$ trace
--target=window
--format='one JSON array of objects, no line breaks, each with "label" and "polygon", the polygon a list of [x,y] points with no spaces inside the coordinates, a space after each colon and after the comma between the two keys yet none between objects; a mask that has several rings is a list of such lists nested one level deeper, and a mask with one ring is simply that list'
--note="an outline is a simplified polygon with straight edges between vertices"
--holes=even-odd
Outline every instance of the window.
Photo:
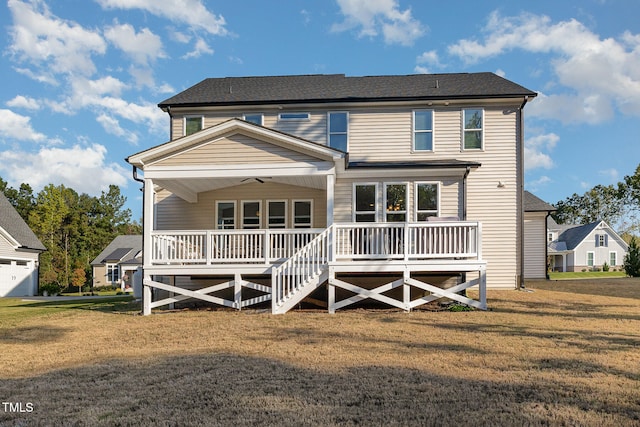
[{"label": "window", "polygon": [[554,237],[554,233],[552,232],[548,232],[547,235],[548,236],[547,239],[549,243],[554,241],[555,240]]},{"label": "window", "polygon": [[385,184],[385,201],[386,213],[385,218],[386,222],[403,222],[407,220],[406,212],[407,200],[407,184]]},{"label": "window", "polygon": [[433,151],[433,110],[417,110],[413,112],[413,149],[416,151]]},{"label": "window", "polygon": [[188,116],[184,118],[184,136],[190,135],[203,129],[203,123],[204,119],[203,116]]},{"label": "window", "polygon": [[107,282],[112,283],[117,283],[119,280],[119,268],[118,264],[108,264],[106,265],[107,269]]},{"label": "window", "polygon": [[307,112],[291,112],[289,113],[280,113],[279,116],[279,120],[309,120],[311,115]]},{"label": "window", "polygon": [[608,235],[604,234],[600,234],[602,235],[595,235],[595,246],[598,247],[604,247],[608,246]]},{"label": "window", "polygon": [[594,265],[594,252],[587,252],[587,264],[589,267],[593,267]]},{"label": "window", "polygon": [[293,228],[311,228],[312,224],[312,202],[309,200],[294,200],[293,203]]},{"label": "window", "polygon": [[286,228],[286,215],[287,205],[286,201],[267,201],[268,211],[268,228]]},{"label": "window", "polygon": [[348,145],[348,113],[344,112],[330,112],[328,115],[328,140],[329,146],[346,152]]},{"label": "window", "polygon": [[478,149],[483,149],[483,109],[463,109],[463,145],[465,150]]},{"label": "window", "polygon": [[253,113],[249,114],[245,114],[243,115],[243,119],[248,122],[254,123],[258,125],[263,125],[263,114],[261,113]]},{"label": "window", "polygon": [[355,199],[354,204],[355,208],[353,221],[357,222],[376,222],[376,212],[377,184],[354,184],[354,197]]},{"label": "window", "polygon": [[242,229],[256,229],[260,228],[260,213],[261,201],[242,201]]},{"label": "window", "polygon": [[236,203],[233,201],[217,201],[216,220],[218,229],[235,229],[235,211]]},{"label": "window", "polygon": [[617,252],[613,251],[612,250],[609,254],[609,265],[612,266],[616,266],[617,264]]},{"label": "window", "polygon": [[416,221],[426,221],[428,217],[438,216],[439,187],[437,183],[416,183],[416,201],[415,203],[416,215]]}]

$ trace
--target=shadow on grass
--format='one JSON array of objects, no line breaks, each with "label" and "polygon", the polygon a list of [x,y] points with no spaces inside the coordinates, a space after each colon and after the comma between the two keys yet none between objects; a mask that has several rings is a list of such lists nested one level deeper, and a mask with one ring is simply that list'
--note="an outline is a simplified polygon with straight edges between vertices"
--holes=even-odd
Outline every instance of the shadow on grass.
[{"label": "shadow on grass", "polygon": [[527,287],[533,289],[538,289],[569,293],[601,296],[640,299],[640,278],[626,278],[621,278],[584,279],[576,280],[532,280],[527,283]]},{"label": "shadow on grass", "polygon": [[140,312],[141,308],[141,304],[132,297],[128,296],[122,297],[118,296],[112,297],[102,297],[82,299],[75,299],[69,298],[69,300],[59,299],[53,300],[31,301],[22,303],[13,307],[16,308],[32,308],[36,309],[47,308],[58,309],[62,310],[69,309],[92,310],[104,312],[129,313]]},{"label": "shadow on grass", "polygon": [[62,328],[55,326],[48,326],[37,325],[39,326],[27,327],[19,327],[8,329],[0,329],[0,343],[11,344],[21,344],[44,343],[57,341],[63,338],[66,333],[70,332],[70,330],[66,328]]},{"label": "shadow on grass", "polygon": [[151,361],[108,361],[100,365],[66,369],[23,379],[3,379],[0,383],[0,395],[7,401],[33,403],[33,413],[0,413],[0,424],[21,425],[81,425],[101,426],[124,425],[182,425],[186,426],[219,425],[476,425],[631,425],[640,421],[640,410],[633,400],[633,390],[600,391],[597,384],[529,383],[525,380],[505,382],[449,377],[414,369],[375,366],[351,368],[336,372],[305,369],[269,359],[222,354],[168,357]]}]

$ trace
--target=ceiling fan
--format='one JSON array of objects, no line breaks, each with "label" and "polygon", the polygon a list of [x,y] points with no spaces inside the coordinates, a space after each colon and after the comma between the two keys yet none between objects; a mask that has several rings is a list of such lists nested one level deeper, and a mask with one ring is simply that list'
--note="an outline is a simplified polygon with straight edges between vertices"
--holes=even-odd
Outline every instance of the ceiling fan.
[{"label": "ceiling fan", "polygon": [[270,179],[272,178],[270,177],[263,177],[263,179],[255,177],[253,178],[246,178],[242,180],[241,181],[241,182],[245,182],[250,180],[254,180],[262,184],[262,183],[266,182],[263,180]]}]

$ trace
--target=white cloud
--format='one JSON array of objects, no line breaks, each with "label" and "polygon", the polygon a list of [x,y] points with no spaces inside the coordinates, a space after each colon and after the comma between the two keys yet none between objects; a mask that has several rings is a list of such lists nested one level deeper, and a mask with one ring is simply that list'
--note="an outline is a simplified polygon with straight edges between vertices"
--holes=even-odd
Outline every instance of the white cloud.
[{"label": "white cloud", "polygon": [[32,141],[36,142],[44,140],[46,138],[44,134],[35,131],[32,127],[30,121],[30,117],[20,115],[8,109],[0,109],[0,138],[5,139],[23,141]]},{"label": "white cloud", "polygon": [[527,181],[525,185],[528,190],[534,192],[539,191],[540,189],[545,187],[549,184],[553,182],[553,180],[549,177],[545,175],[543,175],[538,178],[538,179],[530,181]]},{"label": "white cloud", "polygon": [[107,150],[103,145],[95,144],[87,147],[76,145],[70,148],[42,148],[37,153],[14,151],[8,151],[0,152],[0,170],[9,182],[28,183],[37,191],[50,183],[60,183],[82,193],[97,195],[102,191],[108,190],[110,184],[121,186],[126,186],[128,182],[128,170],[115,163],[105,164]]},{"label": "white cloud", "polygon": [[137,64],[146,65],[153,62],[158,58],[166,58],[166,54],[164,53],[161,39],[158,35],[154,34],[147,28],[143,28],[140,32],[136,32],[132,25],[128,24],[119,24],[117,23],[106,28],[104,34],[107,39],[133,59]]},{"label": "white cloud", "polygon": [[539,168],[550,169],[554,166],[553,160],[552,159],[548,152],[553,150],[559,140],[559,136],[553,133],[543,134],[532,137],[525,140],[524,154],[525,162],[525,170],[528,171]]},{"label": "white cloud", "polygon": [[138,143],[138,136],[133,132],[125,129],[121,127],[120,122],[115,118],[106,114],[100,114],[96,119],[107,133],[123,138],[135,145],[139,144]]},{"label": "white cloud", "polygon": [[96,0],[104,9],[139,9],[144,10],[154,15],[163,17],[173,21],[185,24],[195,29],[203,30],[209,34],[223,36],[228,34],[224,17],[210,13],[200,0],[174,0],[170,1],[144,0]]},{"label": "white cloud", "polygon": [[20,61],[28,62],[40,69],[32,75],[45,75],[37,79],[46,81],[52,80],[51,73],[90,75],[94,73],[96,68],[91,58],[93,54],[103,54],[106,50],[106,44],[102,37],[97,32],[88,30],[74,22],[63,20],[51,14],[46,4],[40,1],[35,1],[28,3],[17,0],[8,0],[8,6],[13,16],[13,25],[9,30],[12,40],[9,50],[12,56]]},{"label": "white cloud", "polygon": [[410,8],[401,12],[397,0],[337,0],[338,4],[345,19],[342,23],[332,25],[332,31],[341,32],[359,28],[358,37],[374,37],[382,33],[384,40],[386,44],[398,44],[409,46],[426,32],[426,27],[419,21],[412,17]]},{"label": "white cloud", "polygon": [[600,170],[599,169],[598,174],[608,181],[608,183],[614,183],[618,182],[619,178],[619,173],[617,169],[613,168],[609,168],[609,169]]},{"label": "white cloud", "polygon": [[40,110],[40,103],[35,99],[30,97],[26,97],[21,95],[17,95],[17,96],[7,102],[6,105],[10,107],[17,108],[21,108],[29,110]]},{"label": "white cloud", "polygon": [[205,54],[213,55],[214,50],[210,48],[208,44],[201,38],[197,38],[196,42],[192,51],[184,55],[182,59],[197,58]]},{"label": "white cloud", "polygon": [[547,95],[532,105],[528,112],[533,116],[556,119],[564,123],[600,123],[612,117],[616,108],[626,114],[640,116],[640,36],[625,32],[619,39],[609,38],[603,39],[575,19],[553,23],[549,17],[525,13],[514,17],[503,17],[495,11],[490,15],[482,40],[472,39],[461,40],[456,44],[449,46],[449,53],[468,63],[473,63],[514,50],[552,55],[550,63],[555,74],[557,87],[565,92]]}]

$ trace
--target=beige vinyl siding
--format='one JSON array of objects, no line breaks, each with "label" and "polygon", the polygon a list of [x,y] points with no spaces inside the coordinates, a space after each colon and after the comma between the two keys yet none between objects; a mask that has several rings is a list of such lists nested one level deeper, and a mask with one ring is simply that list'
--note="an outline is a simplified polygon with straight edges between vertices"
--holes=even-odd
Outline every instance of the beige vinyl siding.
[{"label": "beige vinyl siding", "polygon": [[537,279],[546,277],[546,261],[545,257],[546,237],[546,212],[525,212],[524,232],[523,236],[524,240],[524,272],[525,278]]},{"label": "beige vinyl siding", "polygon": [[214,141],[207,142],[155,163],[160,166],[167,166],[207,164],[224,164],[271,163],[311,162],[318,159],[309,156],[240,134],[234,134]]},{"label": "beige vinyl siding", "polygon": [[16,252],[14,248],[4,236],[0,235],[0,257],[7,257],[11,258],[16,256]]},{"label": "beige vinyl siding", "polygon": [[93,286],[98,287],[111,286],[111,282],[107,282],[106,273],[106,265],[93,266]]},{"label": "beige vinyl siding", "polygon": [[[463,160],[472,160],[480,162],[482,166],[470,173],[468,179],[468,219],[483,222],[483,257],[487,262],[487,283],[490,288],[514,288],[517,284],[517,277],[520,273],[519,263],[520,259],[519,254],[520,246],[518,242],[519,216],[519,199],[518,164],[517,160],[519,153],[515,144],[518,122],[518,115],[514,109],[491,109],[485,108],[485,126],[484,151],[467,151],[460,153],[458,157]],[[499,187],[501,181],[505,186]]]},{"label": "beige vinyl siding", "polygon": [[216,201],[236,201],[236,228],[241,228],[241,201],[262,201],[261,228],[266,228],[266,200],[287,200],[288,218],[287,227],[291,229],[293,220],[291,211],[293,200],[313,200],[313,228],[326,228],[326,194],[324,190],[320,190],[277,183],[267,181],[263,183],[252,183],[201,193],[199,195],[197,203],[188,203],[165,190],[159,192],[156,196],[156,230],[197,230],[216,229],[215,217]]}]

